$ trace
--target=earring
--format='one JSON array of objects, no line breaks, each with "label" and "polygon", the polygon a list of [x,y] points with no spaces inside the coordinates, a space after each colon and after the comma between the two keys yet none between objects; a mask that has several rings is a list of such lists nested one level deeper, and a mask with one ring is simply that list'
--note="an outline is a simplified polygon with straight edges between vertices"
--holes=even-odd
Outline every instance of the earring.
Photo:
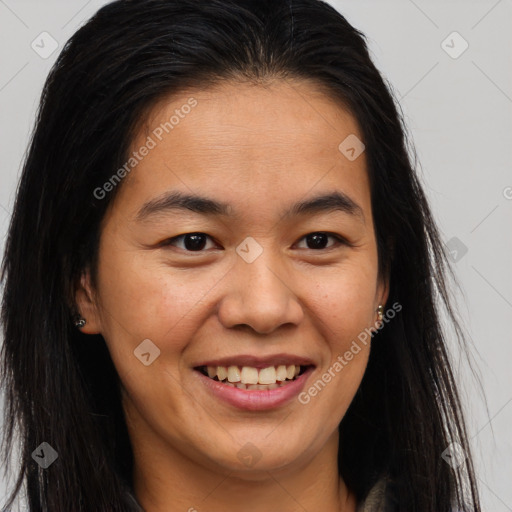
[{"label": "earring", "polygon": [[75,321],[75,324],[74,324],[77,328],[81,328],[86,324],[86,320],[83,318],[79,316]]},{"label": "earring", "polygon": [[376,311],[378,315],[378,320],[380,321],[384,320],[383,319],[384,308],[383,305],[379,305]]}]

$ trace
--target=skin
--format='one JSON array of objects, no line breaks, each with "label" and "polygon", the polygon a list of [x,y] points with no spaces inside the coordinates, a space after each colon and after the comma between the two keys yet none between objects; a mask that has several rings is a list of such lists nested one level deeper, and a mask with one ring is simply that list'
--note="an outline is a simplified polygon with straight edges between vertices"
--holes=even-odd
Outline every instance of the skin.
[{"label": "skin", "polygon": [[[123,404],[135,456],[134,485],[137,498],[147,512],[192,511],[226,512],[239,502],[247,512],[320,510],[354,512],[357,504],[337,470],[338,427],[359,386],[367,364],[371,343],[366,344],[321,392],[304,405],[296,399],[271,411],[242,411],[215,398],[198,379],[193,366],[200,361],[239,354],[269,355],[283,352],[308,357],[317,365],[305,386],[306,390],[345,353],[363,330],[375,326],[377,305],[387,303],[388,281],[380,278],[365,154],[350,162],[337,147],[351,133],[363,140],[357,122],[349,112],[306,81],[274,81],[265,85],[229,83],[164,99],[155,106],[132,143],[134,150],[144,144],[154,128],[166,120],[192,96],[199,102],[126,177],[103,221],[99,252],[98,287],[93,289],[89,272],[84,272],[76,296],[79,311],[87,321],[82,332],[103,335],[122,382]],[[147,201],[173,190],[199,194],[230,204],[230,218],[207,217],[190,211],[167,211],[138,223],[135,215]],[[311,214],[280,220],[281,213],[294,202],[338,189],[360,206],[365,218],[339,211]],[[163,247],[159,243],[193,231],[210,235],[200,252],[187,250],[183,237]],[[132,351],[146,338],[159,347],[160,355],[148,366],[141,364]],[[256,260],[249,264],[237,254],[236,247],[249,235],[264,249]],[[250,440],[262,458],[249,468],[236,455]],[[329,237],[319,249],[305,236],[317,232],[333,233],[348,239],[350,246]]]}]

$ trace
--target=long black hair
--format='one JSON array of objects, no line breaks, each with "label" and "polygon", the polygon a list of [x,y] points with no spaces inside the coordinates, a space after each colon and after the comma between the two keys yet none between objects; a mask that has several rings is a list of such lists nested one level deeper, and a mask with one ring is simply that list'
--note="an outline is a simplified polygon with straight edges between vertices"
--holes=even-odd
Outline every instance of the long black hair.
[{"label": "long black hair", "polygon": [[[21,441],[21,464],[15,486],[5,506],[11,505],[25,481],[30,511],[136,511],[132,482],[133,457],[120,400],[119,379],[102,336],[81,334],[73,325],[74,289],[83,269],[96,270],[100,223],[123,183],[101,198],[95,192],[123,165],[137,126],[158,100],[191,87],[203,89],[223,81],[307,80],[351,110],[358,122],[365,142],[380,273],[390,278],[389,304],[400,303],[402,311],[375,335],[365,376],[340,426],[339,471],[360,501],[382,476],[392,482],[397,511],[448,512],[453,504],[463,511],[480,512],[478,492],[463,416],[441,324],[442,311],[446,311],[459,341],[465,346],[447,283],[452,275],[435,222],[417,176],[405,125],[391,90],[370,59],[364,35],[328,4],[318,0],[119,0],[104,6],[68,41],[46,80],[15,203],[2,264],[4,341],[2,349],[2,385],[6,394],[3,452],[7,465],[16,428]],[[31,455],[45,441],[59,453],[56,462],[43,470]],[[458,442],[467,455],[463,465],[452,467],[442,455],[452,442]]]}]

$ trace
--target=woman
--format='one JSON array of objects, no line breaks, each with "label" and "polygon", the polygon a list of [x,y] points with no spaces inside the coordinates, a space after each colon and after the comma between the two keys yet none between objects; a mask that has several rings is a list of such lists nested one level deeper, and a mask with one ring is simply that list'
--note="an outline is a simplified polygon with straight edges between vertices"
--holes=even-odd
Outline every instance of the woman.
[{"label": "woman", "polygon": [[69,511],[223,511],[236,507],[245,511],[480,511],[480,505],[462,412],[440,325],[439,296],[459,334],[460,330],[448,300],[445,259],[438,231],[408,155],[403,125],[387,86],[370,59],[363,36],[330,6],[317,0],[284,1],[268,0],[120,0],[104,7],[72,37],[49,75],[17,195],[3,262],[3,385],[7,393],[5,449],[6,461],[15,426],[20,428],[23,456],[17,484],[5,506],[10,506],[25,478],[30,510]]}]

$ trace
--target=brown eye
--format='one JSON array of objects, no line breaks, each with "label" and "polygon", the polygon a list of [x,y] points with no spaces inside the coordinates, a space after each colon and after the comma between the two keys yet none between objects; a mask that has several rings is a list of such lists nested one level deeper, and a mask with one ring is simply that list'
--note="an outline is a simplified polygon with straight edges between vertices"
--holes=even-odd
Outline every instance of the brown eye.
[{"label": "brown eye", "polygon": [[329,238],[335,239],[337,243],[342,244],[346,244],[344,239],[338,235],[333,234],[324,232],[315,232],[307,235],[300,240],[306,240],[307,249],[317,250],[328,249],[332,248],[336,244],[326,247]]},{"label": "brown eye", "polygon": [[184,245],[180,248],[186,251],[195,252],[201,252],[206,246],[207,242],[210,237],[204,233],[197,232],[195,233],[187,233],[170,239],[166,241],[163,245],[167,246],[170,245],[175,245],[176,241],[182,240]]}]

